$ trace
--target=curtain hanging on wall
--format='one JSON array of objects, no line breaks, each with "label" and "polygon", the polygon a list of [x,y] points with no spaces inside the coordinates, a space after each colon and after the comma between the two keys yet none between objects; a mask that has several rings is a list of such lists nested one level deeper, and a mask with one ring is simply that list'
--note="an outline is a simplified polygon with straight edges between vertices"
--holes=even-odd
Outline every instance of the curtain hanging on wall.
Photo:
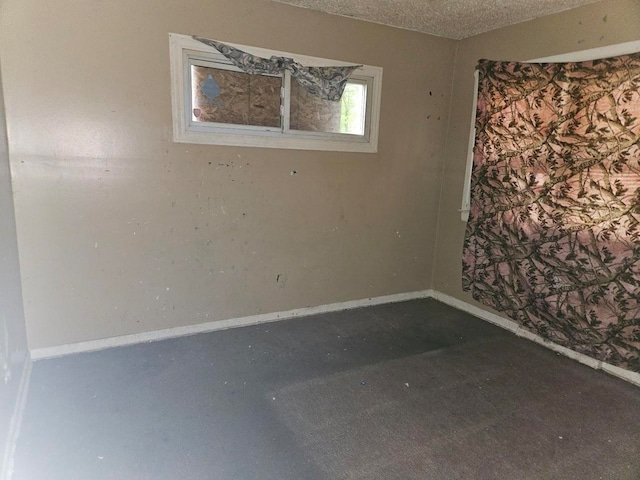
[{"label": "curtain hanging on wall", "polygon": [[478,301],[505,313],[531,331],[554,342],[595,358],[640,373],[640,57],[639,53],[606,59],[564,64],[530,64],[481,60],[479,64],[479,86],[470,211],[463,252],[463,286]]},{"label": "curtain hanging on wall", "polygon": [[214,48],[231,61],[236,67],[249,74],[280,74],[288,70],[296,81],[311,94],[326,100],[339,101],[349,78],[353,71],[363,65],[316,67],[306,67],[287,57],[281,57],[273,56],[269,59],[256,56],[230,46],[220,42],[199,37],[193,35],[194,39]]}]

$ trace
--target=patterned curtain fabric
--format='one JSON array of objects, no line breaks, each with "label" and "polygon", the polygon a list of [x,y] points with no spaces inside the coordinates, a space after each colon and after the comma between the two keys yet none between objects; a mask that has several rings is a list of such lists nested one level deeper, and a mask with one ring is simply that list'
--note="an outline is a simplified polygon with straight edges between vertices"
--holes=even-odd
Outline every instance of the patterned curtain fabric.
[{"label": "patterned curtain fabric", "polygon": [[530,64],[481,60],[470,210],[463,253],[463,286],[476,300],[505,313],[536,334],[574,350],[629,370],[640,371],[640,58],[639,54],[575,63],[553,64]]},{"label": "patterned curtain fabric", "polygon": [[349,78],[353,71],[363,65],[319,67],[306,67],[296,62],[290,58],[273,56],[269,59],[258,57],[220,42],[199,37],[193,35],[194,39],[214,48],[231,61],[236,67],[249,74],[280,74],[287,70],[291,73],[292,77],[311,94],[326,100],[339,101]]}]

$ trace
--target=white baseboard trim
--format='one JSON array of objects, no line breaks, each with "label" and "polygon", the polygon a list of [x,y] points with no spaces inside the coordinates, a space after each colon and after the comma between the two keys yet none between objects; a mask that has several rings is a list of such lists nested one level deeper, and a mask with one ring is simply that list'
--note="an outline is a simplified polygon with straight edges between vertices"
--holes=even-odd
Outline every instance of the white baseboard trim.
[{"label": "white baseboard trim", "polygon": [[10,480],[13,473],[13,466],[15,450],[20,431],[24,411],[26,404],[27,396],[32,366],[32,361],[28,351],[22,371],[18,388],[18,393],[9,428],[9,433],[3,454],[0,475],[0,480]]},{"label": "white baseboard trim", "polygon": [[363,299],[249,316],[216,321],[94,340],[80,342],[50,347],[31,349],[31,359],[34,361],[77,353],[95,351],[115,347],[130,345],[215,331],[325,313],[341,311],[364,307],[423,298],[432,298],[500,327],[595,369],[599,369],[640,387],[640,374],[616,367],[561,346],[528,331],[515,322],[438,291],[430,289]]},{"label": "white baseboard trim", "polygon": [[523,338],[530,340],[556,352],[568,357],[593,368],[598,369],[627,381],[640,387],[640,373],[632,372],[609,364],[592,358],[559,345],[532,333],[521,327],[518,323],[482,309],[458,299],[437,291],[431,291],[431,298],[446,304],[510,331]]},{"label": "white baseboard trim", "polygon": [[191,335],[195,334],[246,326],[324,313],[335,312],[388,303],[393,303],[422,298],[428,298],[432,296],[432,290],[418,291],[389,295],[303,308],[222,320],[139,333],[49,347],[31,349],[31,357],[34,361],[77,353],[101,350],[108,348],[123,346]]}]

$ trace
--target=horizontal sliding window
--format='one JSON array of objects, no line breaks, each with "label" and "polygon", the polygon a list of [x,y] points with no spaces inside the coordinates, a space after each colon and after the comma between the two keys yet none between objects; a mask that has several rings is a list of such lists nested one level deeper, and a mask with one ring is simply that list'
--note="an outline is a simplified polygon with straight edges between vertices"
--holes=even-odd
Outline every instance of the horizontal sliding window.
[{"label": "horizontal sliding window", "polygon": [[[301,81],[295,68],[266,73],[255,73],[255,69],[247,68],[251,73],[241,70],[236,62],[215,49],[189,36],[170,34],[174,141],[188,143],[322,150],[365,152],[377,152],[377,141],[382,69],[378,67],[356,66],[336,61],[236,45],[230,48],[243,54],[248,51],[250,58],[282,63],[293,62],[297,66],[303,65],[319,77],[318,84],[310,84],[304,76]],[[326,77],[345,67],[351,74],[341,83],[342,95],[327,85]],[[216,46],[220,42],[209,41]]]}]

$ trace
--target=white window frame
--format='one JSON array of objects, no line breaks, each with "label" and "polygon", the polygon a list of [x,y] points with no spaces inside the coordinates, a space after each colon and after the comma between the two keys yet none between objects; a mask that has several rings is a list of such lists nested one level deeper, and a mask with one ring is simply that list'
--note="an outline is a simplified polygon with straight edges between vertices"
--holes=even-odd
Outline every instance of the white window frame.
[{"label": "white window frame", "polygon": [[[566,62],[579,62],[640,52],[640,40],[623,43],[551,56],[527,60],[524,62],[535,63]],[[477,106],[478,86],[478,71],[474,72],[475,77],[472,113],[469,142],[461,208],[461,220],[467,222],[469,217],[470,203],[471,177],[473,162],[473,151],[475,143],[475,119]]]},{"label": "white window frame", "polygon": [[[377,152],[378,134],[382,81],[382,67],[365,66],[354,71],[350,79],[366,82],[367,86],[367,106],[364,135],[289,130],[289,124],[291,75],[286,71],[283,79],[284,101],[281,127],[263,127],[192,121],[190,70],[193,63],[238,71],[223,55],[189,36],[185,35],[169,33],[170,53],[173,135],[174,142],[185,143],[294,149],[373,153]],[[306,66],[330,66],[353,65],[351,63],[259,48],[225,42],[230,45],[252,54],[267,58],[274,55],[288,57]]]}]

